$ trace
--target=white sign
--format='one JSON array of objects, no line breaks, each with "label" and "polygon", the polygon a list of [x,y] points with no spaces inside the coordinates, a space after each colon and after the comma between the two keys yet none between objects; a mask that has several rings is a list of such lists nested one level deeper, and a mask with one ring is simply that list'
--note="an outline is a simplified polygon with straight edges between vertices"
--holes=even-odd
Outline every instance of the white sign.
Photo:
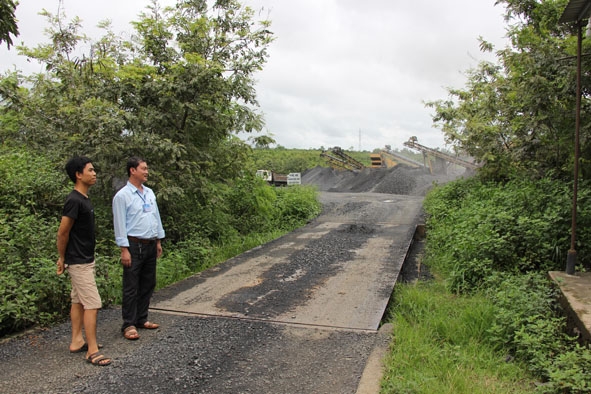
[{"label": "white sign", "polygon": [[288,186],[293,185],[301,185],[301,173],[289,173],[287,176],[287,184]]}]

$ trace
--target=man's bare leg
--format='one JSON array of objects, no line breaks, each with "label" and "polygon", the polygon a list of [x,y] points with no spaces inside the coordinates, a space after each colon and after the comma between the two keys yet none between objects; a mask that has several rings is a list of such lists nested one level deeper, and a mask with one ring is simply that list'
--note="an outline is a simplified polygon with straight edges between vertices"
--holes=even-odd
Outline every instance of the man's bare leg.
[{"label": "man's bare leg", "polygon": [[84,328],[86,335],[86,339],[88,346],[88,351],[86,357],[99,351],[97,340],[97,321],[98,309],[85,309],[84,312]]},{"label": "man's bare leg", "polygon": [[72,335],[70,347],[70,351],[75,351],[79,349],[83,346],[85,342],[83,334],[84,312],[83,306],[78,303],[73,303],[71,306],[71,311],[70,315],[71,319],[71,333]]}]

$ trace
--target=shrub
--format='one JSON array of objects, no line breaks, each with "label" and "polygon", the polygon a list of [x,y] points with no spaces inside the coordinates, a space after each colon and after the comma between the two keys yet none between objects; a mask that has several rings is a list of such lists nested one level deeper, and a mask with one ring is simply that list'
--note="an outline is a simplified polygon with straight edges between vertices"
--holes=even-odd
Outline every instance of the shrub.
[{"label": "shrub", "polygon": [[[458,291],[470,291],[478,287],[494,271],[521,273],[535,271],[542,272],[562,267],[565,262],[564,257],[570,246],[570,204],[564,184],[548,180],[534,182],[526,180],[512,181],[502,185],[488,184],[472,179],[467,181],[461,180],[435,189],[426,197],[424,206],[427,213],[428,239],[426,254],[428,264],[435,266],[447,274],[450,287]],[[579,242],[586,245],[590,242],[581,236]],[[586,261],[590,257],[582,257]]]},{"label": "shrub", "polygon": [[[557,291],[547,278],[547,270],[564,268],[570,236],[570,206],[568,185],[548,180],[517,180],[498,185],[484,183],[473,179],[468,181],[459,181],[435,189],[425,198],[425,209],[428,215],[427,224],[426,263],[447,281],[447,288],[457,293],[484,294],[494,307],[494,317],[483,338],[499,352],[504,352],[517,362],[525,364],[530,372],[543,381],[537,391],[545,393],[578,393],[591,392],[590,366],[591,349],[577,345],[575,338],[566,334],[566,320],[557,300]],[[589,264],[589,255],[583,252],[589,243],[589,231],[583,229],[579,232],[577,247],[584,265]],[[591,211],[583,206],[579,211],[579,223],[590,223]],[[589,200],[589,187],[581,186],[581,201]]]},{"label": "shrub", "polygon": [[64,302],[63,292],[66,290],[63,282],[55,273],[55,264],[53,260],[57,227],[56,215],[58,206],[65,195],[65,177],[56,177],[53,163],[45,158],[28,152],[24,148],[12,149],[2,146],[0,152],[0,229],[0,297],[4,301],[0,307],[0,335],[38,323],[51,321],[69,309]]},{"label": "shrub", "polygon": [[524,327],[533,323],[538,319],[551,319],[556,316],[558,304],[556,291],[551,287],[544,273],[533,273],[518,275],[503,273],[496,273],[487,279],[484,286],[488,298],[492,301],[496,308],[495,319],[489,330],[490,341],[498,347],[506,349],[511,353],[522,352],[517,348],[521,345],[517,339],[518,333],[522,335],[533,330],[524,330]]},{"label": "shrub", "polygon": [[317,199],[317,192],[315,188],[310,186],[292,186],[285,188],[274,188],[277,198],[275,202],[275,206],[278,212],[273,222],[278,228],[285,229],[291,229],[302,225],[319,214],[321,209],[321,205]]},{"label": "shrub", "polygon": [[562,393],[591,393],[591,381],[589,377],[591,373],[591,352],[589,347],[576,345],[572,349],[556,355],[547,372],[548,378],[548,382],[540,387],[538,391],[545,394]]}]

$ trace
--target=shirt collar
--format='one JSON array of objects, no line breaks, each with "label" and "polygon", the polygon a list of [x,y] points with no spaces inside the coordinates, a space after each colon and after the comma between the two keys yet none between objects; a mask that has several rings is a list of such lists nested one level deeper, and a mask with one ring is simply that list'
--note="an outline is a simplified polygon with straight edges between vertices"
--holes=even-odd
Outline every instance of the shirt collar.
[{"label": "shirt collar", "polygon": [[127,184],[127,186],[131,189],[132,193],[136,193],[139,189],[132,184],[132,183],[128,181]]}]

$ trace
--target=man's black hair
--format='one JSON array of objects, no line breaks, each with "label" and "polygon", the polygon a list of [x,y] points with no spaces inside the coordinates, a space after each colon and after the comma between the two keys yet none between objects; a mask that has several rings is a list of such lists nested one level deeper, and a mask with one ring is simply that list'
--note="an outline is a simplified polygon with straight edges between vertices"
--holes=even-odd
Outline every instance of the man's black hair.
[{"label": "man's black hair", "polygon": [[83,173],[84,169],[88,163],[92,163],[91,159],[87,157],[83,156],[77,156],[79,157],[74,157],[70,159],[67,163],[65,167],[67,173],[72,182],[76,184],[76,173]]},{"label": "man's black hair", "polygon": [[130,168],[137,168],[141,163],[146,162],[144,159],[136,156],[132,156],[134,157],[129,158],[127,163],[126,168],[128,176],[132,175],[131,174],[130,170],[132,169]]}]

